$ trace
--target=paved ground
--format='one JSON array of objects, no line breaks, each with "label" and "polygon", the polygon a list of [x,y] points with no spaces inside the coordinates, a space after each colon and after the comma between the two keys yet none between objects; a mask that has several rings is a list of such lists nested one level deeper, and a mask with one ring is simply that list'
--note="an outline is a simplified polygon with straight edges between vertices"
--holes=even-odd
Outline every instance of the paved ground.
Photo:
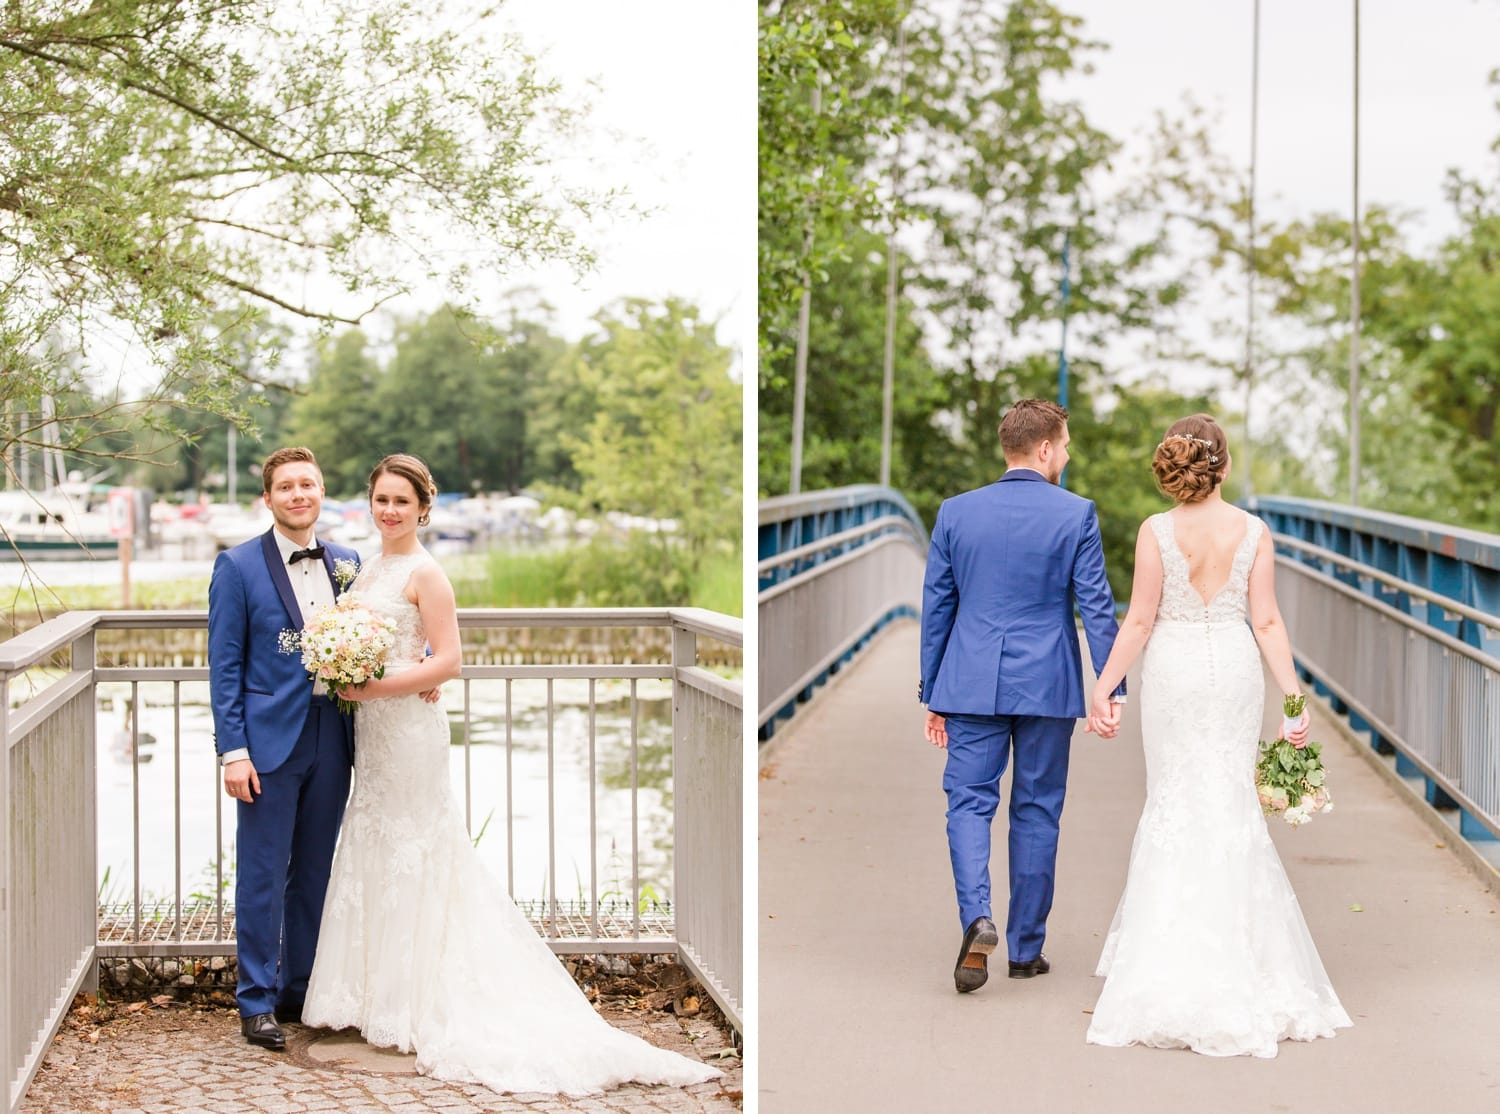
[{"label": "paved ground", "polygon": [[[1111,741],[1076,735],[1060,849],[1058,889],[1046,948],[1054,971],[1028,982],[996,978],[974,995],[956,995],[950,977],[960,935],[945,842],[940,754],[921,738],[921,709],[913,700],[918,627],[904,622],[876,641],[857,666],[811,703],[772,744],[759,793],[759,1110],[764,1114],[835,1111],[898,1112],[968,1108],[1065,1112],[1368,1110],[1500,1110],[1500,901],[1454,854],[1450,838],[1416,812],[1320,708],[1314,711],[1314,737],[1323,740],[1337,810],[1298,830],[1273,822],[1273,835],[1333,982],[1356,1025],[1331,1040],[1282,1044],[1276,1060],[1214,1059],[1183,1051],[1096,1048],[1083,1039],[1100,984],[1091,974],[1118,896],[1145,789],[1136,717]],[[991,867],[1001,893],[1006,869],[1003,833]]]},{"label": "paved ground", "polygon": [[714,1063],[726,1072],[722,1080],[687,1088],[628,1086],[578,1100],[551,1095],[498,1095],[482,1087],[444,1083],[413,1074],[413,1058],[369,1049],[358,1036],[288,1026],[287,1051],[277,1054],[249,1047],[240,1036],[237,1016],[232,1009],[173,1006],[144,1006],[97,1027],[76,1011],[56,1040],[20,1110],[24,1114],[48,1114],[65,1111],[108,1111],[114,1114],[209,1112],[216,1114],[289,1114],[318,1111],[377,1114],[399,1111],[442,1111],[446,1114],[511,1111],[566,1114],[720,1114],[740,1109],[741,1070],[738,1057],[718,1058],[730,1045],[718,1028],[703,1019],[679,1020],[670,1013],[610,1005],[601,1011],[616,1026],[662,1046]]}]

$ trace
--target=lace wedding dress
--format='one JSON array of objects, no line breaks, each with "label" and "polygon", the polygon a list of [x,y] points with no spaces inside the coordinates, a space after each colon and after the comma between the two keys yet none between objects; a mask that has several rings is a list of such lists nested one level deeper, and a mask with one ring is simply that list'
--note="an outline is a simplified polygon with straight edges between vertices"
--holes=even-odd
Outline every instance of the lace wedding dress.
[{"label": "lace wedding dress", "polygon": [[1253,773],[1265,701],[1261,657],[1245,616],[1248,579],[1263,524],[1250,515],[1224,587],[1207,604],[1190,582],[1187,562],[1176,543],[1172,516],[1164,513],[1149,519],[1163,558],[1164,580],[1156,622],[1143,656],[1140,704],[1148,793],[1132,848],[1127,881],[1095,973],[1107,977],[1086,1037],[1094,1045],[1188,1048],[1206,1055],[1275,1057],[1281,1039],[1312,1040],[1352,1024],[1330,983],[1268,832],[1257,797]]},{"label": "lace wedding dress", "polygon": [[[589,1094],[626,1082],[690,1084],[716,1077],[717,1070],[617,1030],[602,1019],[480,860],[467,835],[449,779],[450,730],[441,707],[413,695],[365,701],[357,710],[354,788],[345,814],[322,918],[319,944],[302,1014],[307,1025],[336,1028],[357,1027],[370,1044],[416,1052],[418,1072],[446,1080],[481,1083],[497,1091]],[[387,675],[421,661],[427,641],[418,610],[402,593],[415,566],[431,557],[419,550],[416,554],[371,559],[353,585],[366,605],[397,622],[397,639],[388,657]]]}]

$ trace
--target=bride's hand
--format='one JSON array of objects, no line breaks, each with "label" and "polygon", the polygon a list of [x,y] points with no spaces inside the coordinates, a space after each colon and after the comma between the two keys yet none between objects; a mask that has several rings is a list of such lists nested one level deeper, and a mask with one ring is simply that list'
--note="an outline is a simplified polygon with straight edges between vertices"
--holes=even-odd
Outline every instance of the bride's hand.
[{"label": "bride's hand", "polygon": [[344,700],[358,703],[376,698],[379,694],[370,692],[370,686],[375,682],[367,682],[356,686],[348,686],[338,690],[330,685],[330,695],[336,696]]},{"label": "bride's hand", "polygon": [[1298,725],[1290,733],[1286,732],[1284,723],[1278,730],[1278,738],[1287,738],[1296,749],[1302,749],[1307,745],[1310,728],[1310,717],[1305,710]]},{"label": "bride's hand", "polygon": [[1111,692],[1096,685],[1092,698],[1085,731],[1097,734],[1101,738],[1112,738],[1117,734],[1119,718],[1118,705],[1111,702]]}]

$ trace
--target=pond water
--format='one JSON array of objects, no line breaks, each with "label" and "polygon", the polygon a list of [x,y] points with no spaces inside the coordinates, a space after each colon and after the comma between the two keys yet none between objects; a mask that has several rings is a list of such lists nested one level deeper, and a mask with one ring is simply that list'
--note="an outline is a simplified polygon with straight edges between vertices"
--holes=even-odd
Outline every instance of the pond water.
[{"label": "pond water", "polygon": [[[507,831],[506,681],[470,682],[470,746],[464,747],[464,685],[458,681],[445,686],[444,700],[455,743],[451,750],[452,786],[462,805],[468,773],[470,829],[482,859],[503,886],[513,863],[513,894],[518,899],[549,898],[547,681],[510,681],[510,788],[514,813]],[[134,889],[132,820],[139,795],[140,886],[144,897],[172,899],[176,884],[174,806],[178,774],[174,750],[173,684],[140,683],[138,790],[133,787],[130,720],[131,684],[112,682],[99,685],[97,706],[99,863],[102,900],[130,901]],[[215,753],[207,683],[180,685],[181,886],[183,898],[213,899],[217,832],[221,832],[226,880],[233,878],[235,805],[223,792]],[[552,804],[559,902],[588,901],[590,891],[589,681],[553,680]],[[595,852],[599,898],[629,900],[631,892],[631,681],[595,681]],[[641,681],[637,684],[638,841],[642,897],[668,899],[671,895],[671,687],[669,681]]]}]

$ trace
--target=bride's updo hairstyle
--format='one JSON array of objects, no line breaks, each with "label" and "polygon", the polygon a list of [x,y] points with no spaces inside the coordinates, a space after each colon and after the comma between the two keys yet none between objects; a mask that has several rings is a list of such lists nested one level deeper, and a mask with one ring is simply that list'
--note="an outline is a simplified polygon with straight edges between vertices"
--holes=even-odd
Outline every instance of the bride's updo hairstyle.
[{"label": "bride's updo hairstyle", "polygon": [[1179,420],[1172,424],[1163,440],[1156,448],[1151,464],[1160,491],[1176,502],[1187,504],[1203,500],[1223,481],[1228,465],[1227,443],[1223,430],[1212,416],[1200,413]]},{"label": "bride's updo hairstyle", "polygon": [[423,461],[411,454],[398,453],[388,455],[379,461],[370,474],[367,486],[367,498],[372,498],[375,483],[382,474],[391,474],[407,480],[415,491],[420,511],[418,525],[427,526],[430,520],[430,509],[438,490],[429,470]]}]

